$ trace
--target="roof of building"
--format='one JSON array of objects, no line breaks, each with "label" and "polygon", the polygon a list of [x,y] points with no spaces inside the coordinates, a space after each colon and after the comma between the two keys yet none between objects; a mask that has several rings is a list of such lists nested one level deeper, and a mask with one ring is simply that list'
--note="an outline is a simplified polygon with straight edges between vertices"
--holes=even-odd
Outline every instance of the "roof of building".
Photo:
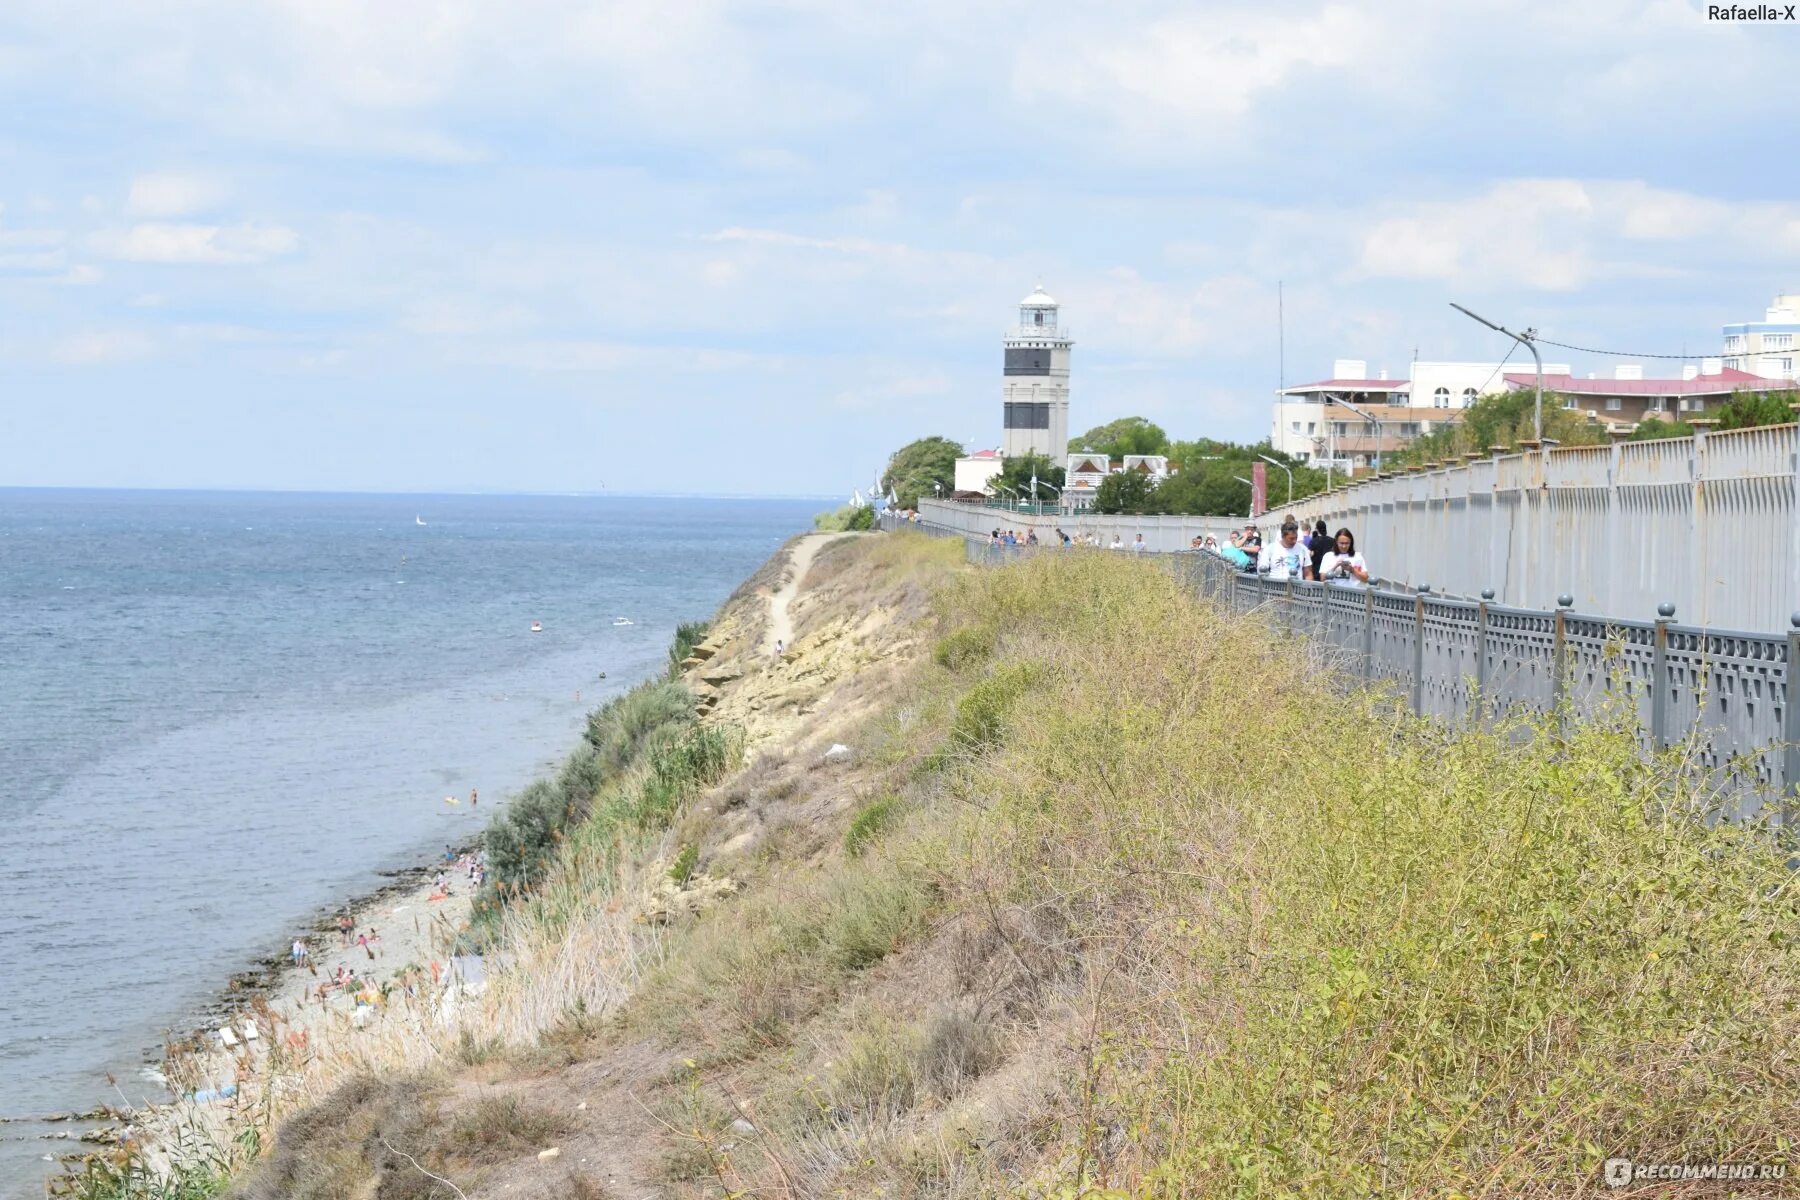
[{"label": "roof of building", "polygon": [[997,450],[983,449],[964,456],[965,458],[986,459],[999,459],[1004,457],[1001,451]]},{"label": "roof of building", "polygon": [[1283,394],[1293,394],[1318,391],[1347,392],[1401,391],[1410,390],[1410,380],[1375,379],[1329,379],[1316,382],[1292,386],[1283,390]]},{"label": "roof of building", "polygon": [[1022,307],[1053,307],[1057,305],[1057,301],[1044,291],[1040,283],[1030,295],[1020,302]]},{"label": "roof of building", "polygon": [[[1638,396],[1648,397],[1667,396],[1726,395],[1738,390],[1768,391],[1791,390],[1797,386],[1792,380],[1769,379],[1741,370],[1727,368],[1715,374],[1702,374],[1690,379],[1584,379],[1565,374],[1546,374],[1543,378],[1544,388],[1567,395],[1611,397]],[[1503,380],[1510,386],[1524,388],[1535,387],[1536,373],[1506,373]]]}]

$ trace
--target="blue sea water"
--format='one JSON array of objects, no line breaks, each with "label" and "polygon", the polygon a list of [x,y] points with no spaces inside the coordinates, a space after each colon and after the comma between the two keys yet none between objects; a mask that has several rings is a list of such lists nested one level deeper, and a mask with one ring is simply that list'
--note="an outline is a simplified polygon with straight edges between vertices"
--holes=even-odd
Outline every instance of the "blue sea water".
[{"label": "blue sea water", "polygon": [[[140,1073],[147,1056],[252,958],[278,951],[311,913],[380,883],[377,870],[415,863],[447,842],[471,839],[488,813],[443,804],[446,794],[497,801],[567,754],[592,706],[663,666],[675,623],[706,616],[820,506],[817,502],[514,496],[416,496],[0,490],[0,988],[0,1118],[118,1102],[108,1071],[134,1102],[154,1092]],[[38,1195],[46,1149],[29,1126],[0,1124],[0,1194]]]}]

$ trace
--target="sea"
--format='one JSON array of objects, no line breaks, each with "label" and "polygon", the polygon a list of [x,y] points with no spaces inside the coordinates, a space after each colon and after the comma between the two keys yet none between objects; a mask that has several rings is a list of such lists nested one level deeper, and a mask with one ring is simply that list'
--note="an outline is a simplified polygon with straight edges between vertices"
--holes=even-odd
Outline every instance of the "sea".
[{"label": "sea", "polygon": [[407,495],[0,489],[0,1120],[0,1196],[38,1196],[59,1144],[29,1117],[160,1097],[149,1068],[167,1032],[186,1030],[234,972],[283,949],[320,909],[380,886],[383,872],[413,865],[475,837],[494,806],[571,751],[590,709],[664,667],[676,623],[706,617],[788,537],[806,528],[824,501],[493,495]]}]

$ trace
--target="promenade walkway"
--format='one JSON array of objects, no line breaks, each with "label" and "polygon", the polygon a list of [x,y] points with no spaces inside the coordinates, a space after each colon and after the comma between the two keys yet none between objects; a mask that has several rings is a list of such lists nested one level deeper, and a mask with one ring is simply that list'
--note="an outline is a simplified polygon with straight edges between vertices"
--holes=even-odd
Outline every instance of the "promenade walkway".
[{"label": "promenade walkway", "polygon": [[[1506,713],[1575,714],[1590,712],[1609,701],[1635,708],[1645,750],[1684,747],[1694,769],[1710,774],[1739,817],[1788,805],[1800,780],[1800,619],[1781,634],[1751,634],[1680,623],[1673,604],[1649,621],[1580,612],[1566,593],[1551,611],[1498,604],[1490,593],[1476,598],[1448,597],[1420,589],[1277,582],[1240,570],[1215,554],[1186,552],[1142,556],[1174,570],[1201,595],[1234,612],[1256,615],[1337,659],[1336,677],[1389,686],[1419,715],[1449,722],[1488,721]],[[1130,552],[999,546],[957,530],[920,523],[904,526],[929,535],[963,537],[970,562],[997,566],[1027,554],[1104,553],[1135,560]]]}]

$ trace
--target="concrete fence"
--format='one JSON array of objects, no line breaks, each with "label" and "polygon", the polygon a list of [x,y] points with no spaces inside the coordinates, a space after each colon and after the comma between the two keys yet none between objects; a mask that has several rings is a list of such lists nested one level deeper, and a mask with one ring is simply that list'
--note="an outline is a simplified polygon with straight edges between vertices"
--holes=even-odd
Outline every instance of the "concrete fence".
[{"label": "concrete fence", "polygon": [[[1582,613],[1566,593],[1548,610],[1502,605],[1490,593],[1474,601],[1388,588],[1269,581],[1209,553],[1182,553],[1157,556],[1202,595],[1234,612],[1261,615],[1292,635],[1314,638],[1341,656],[1347,677],[1392,685],[1415,713],[1452,723],[1489,721],[1504,713],[1585,713],[1612,702],[1635,714],[1646,750],[1691,741],[1694,766],[1732,797],[1733,816],[1753,816],[1768,806],[1780,821],[1800,784],[1800,633],[1800,615],[1780,634],[1733,633],[1675,621],[1677,609],[1666,602],[1653,620],[1627,620]],[[950,526],[924,522],[908,526],[933,536],[961,536],[970,562],[998,565],[1031,553],[1080,553],[1055,546],[1007,547]],[[889,517],[883,528],[902,527]]]},{"label": "concrete fence", "polygon": [[1384,577],[1472,597],[1489,588],[1506,604],[1549,609],[1567,592],[1581,611],[1650,615],[1669,602],[1697,627],[1779,631],[1800,606],[1800,509],[1796,505],[1800,442],[1794,424],[1601,447],[1542,448],[1369,480],[1296,502],[1295,507],[1325,520],[1330,530],[1351,528],[1372,569]]}]

